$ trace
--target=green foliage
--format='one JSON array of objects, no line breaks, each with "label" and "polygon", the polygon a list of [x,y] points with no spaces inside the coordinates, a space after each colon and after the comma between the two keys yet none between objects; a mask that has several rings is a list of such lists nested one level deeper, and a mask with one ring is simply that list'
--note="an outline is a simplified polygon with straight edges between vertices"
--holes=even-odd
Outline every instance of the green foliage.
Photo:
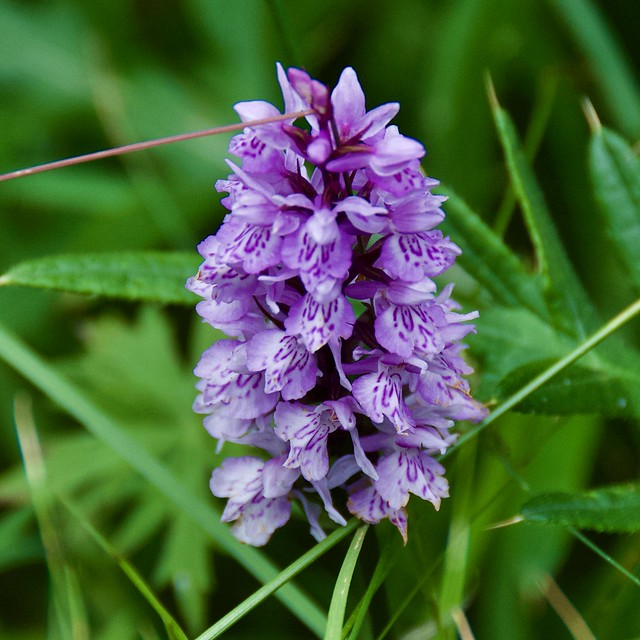
[{"label": "green foliage", "polygon": [[601,208],[605,221],[605,225],[615,250],[619,252],[620,257],[636,290],[640,290],[640,162],[630,147],[620,136],[605,128],[598,127],[591,139],[589,154],[591,177],[595,195]]},{"label": "green foliage", "polygon": [[184,288],[184,281],[197,270],[198,258],[192,254],[143,252],[131,253],[53,256],[20,263],[0,277],[0,285],[20,285],[114,298],[152,302],[187,304],[193,304],[194,296]]},{"label": "green foliage", "polygon": [[[221,506],[207,491],[208,476],[224,455],[241,454],[236,445],[218,452],[191,409],[196,355],[221,335],[196,320],[184,281],[197,270],[196,242],[216,230],[224,214],[213,184],[225,174],[227,136],[218,136],[0,184],[0,380],[0,501],[0,636],[9,640],[47,637],[115,639],[171,637],[163,622],[174,619],[188,637],[322,638],[330,604],[331,638],[457,637],[464,613],[476,637],[531,639],[567,635],[538,588],[541,573],[552,575],[596,637],[629,638],[640,635],[637,601],[638,490],[637,461],[640,450],[640,343],[636,299],[640,290],[640,171],[636,145],[640,130],[639,51],[635,42],[633,2],[582,0],[497,0],[329,2],[181,0],[149,12],[135,3],[71,2],[60,4],[6,2],[0,5],[0,114],[3,124],[0,172],[121,144],[235,122],[234,102],[262,98],[280,105],[273,62],[300,65],[331,84],[348,63],[356,67],[370,106],[400,100],[399,127],[427,144],[425,169],[446,184],[446,232],[464,251],[452,276],[463,310],[481,310],[468,355],[477,371],[473,392],[494,410],[486,425],[462,435],[458,448],[445,460],[452,496],[438,513],[411,502],[409,544],[384,524],[371,529],[363,546],[333,548],[358,529],[355,521],[315,546],[297,518],[260,552],[237,543],[219,520]],[[25,421],[36,424],[43,455],[20,457],[14,422],[24,445]],[[491,528],[519,512],[529,524]],[[584,94],[595,103],[585,119],[580,107]],[[488,100],[483,81],[487,69],[495,86]],[[591,540],[575,529],[609,533]],[[59,502],[75,504],[73,517]]]}]

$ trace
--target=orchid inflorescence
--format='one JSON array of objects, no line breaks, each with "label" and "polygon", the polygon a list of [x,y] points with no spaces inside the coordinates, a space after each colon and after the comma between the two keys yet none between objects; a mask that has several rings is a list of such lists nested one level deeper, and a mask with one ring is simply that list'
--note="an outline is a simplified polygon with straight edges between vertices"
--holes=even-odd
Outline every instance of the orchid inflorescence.
[{"label": "orchid inflorescence", "polygon": [[[455,420],[480,421],[488,411],[470,396],[465,376],[472,371],[460,355],[478,312],[459,314],[448,284],[439,293],[433,279],[451,267],[461,250],[435,227],[444,219],[443,197],[430,192],[439,183],[420,172],[424,147],[389,124],[400,108],[393,102],[366,112],[364,95],[353,68],[344,69],[333,92],[302,70],[276,67],[286,114],[311,109],[303,129],[291,119],[247,128],[230,141],[229,152],[241,159],[240,166],[228,160],[232,175],[216,184],[218,191],[229,193],[221,202],[230,212],[217,232],[197,247],[205,262],[186,286],[203,298],[196,310],[205,321],[233,338],[219,340],[206,350],[196,368],[198,395],[194,406],[209,433],[219,440],[252,445],[265,454],[226,458],[212,474],[210,488],[215,496],[229,498],[222,516],[240,541],[259,546],[290,519],[292,500],[300,501],[316,540],[325,537],[320,522],[323,508],[333,522],[345,525],[344,508],[333,505],[338,494],[350,513],[370,524],[389,518],[407,541],[407,505],[411,492],[437,507],[449,491],[443,467],[435,458],[457,440],[451,432]],[[265,101],[250,101],[234,105],[244,123],[276,116],[280,111]]]}]

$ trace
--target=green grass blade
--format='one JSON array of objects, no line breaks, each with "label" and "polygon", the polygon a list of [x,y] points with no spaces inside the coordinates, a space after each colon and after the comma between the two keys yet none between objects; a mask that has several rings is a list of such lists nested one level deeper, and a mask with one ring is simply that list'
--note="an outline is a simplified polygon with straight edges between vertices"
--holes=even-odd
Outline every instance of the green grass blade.
[{"label": "green grass blade", "polygon": [[603,95],[607,102],[607,106],[620,128],[633,137],[640,135],[640,91],[632,69],[619,43],[594,3],[589,0],[548,0],[561,16],[595,73]]},{"label": "green grass blade", "polygon": [[474,483],[476,451],[476,447],[472,445],[462,450],[459,454],[456,467],[457,471],[455,481],[456,491],[453,497],[452,512],[445,553],[442,580],[438,602],[440,616],[443,622],[441,633],[443,640],[457,637],[452,617],[452,611],[463,608],[467,572],[469,571],[469,550],[471,542],[471,532],[472,506],[474,502],[475,488]]},{"label": "green grass blade", "polygon": [[[372,577],[363,596],[345,625],[344,630],[348,634],[349,640],[357,640],[360,636],[360,631],[365,620],[372,598],[380,587],[395,564],[398,558],[399,552],[404,548],[395,540],[384,545]],[[342,637],[346,637],[345,632]]]},{"label": "green grass blade", "polygon": [[44,548],[51,581],[53,607],[61,636],[73,640],[89,640],[89,630],[81,594],[72,569],[69,565],[60,523],[55,512],[52,495],[49,491],[44,462],[36,429],[31,412],[30,399],[24,395],[18,395],[14,405],[14,419],[28,484],[31,494]]},{"label": "green grass blade", "polygon": [[576,494],[560,493],[548,493],[535,496],[526,502],[520,510],[520,514],[526,521],[556,524],[590,530],[623,533],[640,531],[640,485],[613,486]]},{"label": "green grass blade", "polygon": [[573,334],[582,335],[587,331],[593,331],[597,324],[597,314],[565,252],[541,190],[521,147],[515,128],[507,112],[500,106],[489,80],[488,88],[492,111],[501,145],[504,153],[510,178],[524,215],[524,219],[533,243],[539,268],[542,273],[554,303],[554,317],[558,325],[568,330]]},{"label": "green grass blade", "polygon": [[618,251],[620,257],[635,286],[640,289],[640,162],[624,139],[606,128],[598,127],[592,136],[589,151],[590,170],[594,192],[605,218],[606,228]]},{"label": "green grass blade", "polygon": [[[242,566],[259,581],[264,584],[275,577],[279,573],[276,567],[258,550],[239,543],[219,520],[219,515],[210,504],[189,492],[175,476],[143,447],[126,433],[121,426],[85,397],[83,393],[9,331],[0,326],[0,357],[85,426],[91,433],[110,447],[184,512]],[[321,610],[305,595],[292,585],[286,585],[277,596],[292,612],[318,636],[322,635],[325,625],[325,617]]]},{"label": "green grass blade", "polygon": [[326,631],[324,636],[325,640],[341,640],[347,601],[352,578],[359,555],[363,545],[365,536],[368,529],[368,525],[362,525],[355,533],[344,560],[337,578],[334,589],[329,611]]},{"label": "green grass blade", "polygon": [[629,571],[623,566],[616,561],[608,554],[596,545],[580,532],[573,528],[569,527],[568,530],[571,534],[602,558],[614,568],[632,581],[635,585],[640,587],[640,578]]},{"label": "green grass blade", "polygon": [[91,524],[68,500],[59,498],[60,501],[74,518],[87,532],[96,543],[115,561],[139,592],[147,601],[160,617],[171,640],[188,640],[187,635],[170,613],[162,604],[148,584],[131,563],[124,558]]},{"label": "green grass blade", "polygon": [[0,285],[18,285],[131,300],[193,305],[196,297],[184,287],[185,280],[196,273],[200,259],[196,253],[124,252],[51,256],[19,263],[0,277]]},{"label": "green grass blade", "polygon": [[286,568],[275,578],[256,591],[248,598],[204,632],[195,640],[211,640],[218,637],[269,596],[279,589],[296,575],[318,559],[361,524],[355,517],[344,527],[333,532],[323,540]]}]

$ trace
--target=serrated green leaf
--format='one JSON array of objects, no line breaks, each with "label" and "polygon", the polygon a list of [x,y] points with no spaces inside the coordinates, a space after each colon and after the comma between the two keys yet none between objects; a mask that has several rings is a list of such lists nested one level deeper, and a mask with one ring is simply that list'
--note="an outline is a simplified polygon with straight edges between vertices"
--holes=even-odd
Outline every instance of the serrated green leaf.
[{"label": "serrated green leaf", "polygon": [[640,162],[624,139],[615,133],[604,128],[600,128],[592,135],[589,151],[590,169],[594,192],[604,216],[607,230],[627,271],[636,287],[640,289]]},{"label": "serrated green leaf", "polygon": [[0,285],[18,285],[131,300],[193,305],[195,297],[183,287],[186,279],[196,273],[199,259],[196,253],[122,252],[52,256],[23,262],[13,267],[0,278]]},{"label": "serrated green leaf", "polygon": [[530,166],[523,152],[514,126],[508,114],[493,97],[491,101],[492,110],[498,133],[505,157],[510,178],[523,214],[535,250],[539,268],[546,282],[555,324],[574,335],[582,336],[596,329],[598,325],[598,316],[565,252],[541,190]]},{"label": "serrated green leaf", "polygon": [[531,499],[521,508],[521,514],[527,521],[576,527],[576,528],[610,532],[634,532],[640,530],[640,485],[613,486],[577,494],[556,493],[542,494]]},{"label": "serrated green leaf", "polygon": [[446,205],[448,214],[442,226],[445,231],[450,233],[464,251],[458,261],[478,282],[490,292],[496,302],[508,306],[523,306],[542,318],[549,318],[544,298],[542,282],[537,274],[528,273],[512,251],[482,220],[466,203],[449,188],[445,187],[443,191],[449,198]]}]

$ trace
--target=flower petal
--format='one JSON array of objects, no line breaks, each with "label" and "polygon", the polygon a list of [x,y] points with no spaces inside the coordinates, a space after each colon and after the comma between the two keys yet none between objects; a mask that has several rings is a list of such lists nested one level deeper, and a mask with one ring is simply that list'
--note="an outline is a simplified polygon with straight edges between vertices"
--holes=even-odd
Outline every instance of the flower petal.
[{"label": "flower petal", "polygon": [[268,394],[280,391],[284,400],[299,399],[315,386],[316,376],[318,372],[315,360],[305,346],[297,341],[296,336],[274,329],[258,332],[247,344],[247,366],[250,371],[264,371],[265,382],[264,391]]}]

